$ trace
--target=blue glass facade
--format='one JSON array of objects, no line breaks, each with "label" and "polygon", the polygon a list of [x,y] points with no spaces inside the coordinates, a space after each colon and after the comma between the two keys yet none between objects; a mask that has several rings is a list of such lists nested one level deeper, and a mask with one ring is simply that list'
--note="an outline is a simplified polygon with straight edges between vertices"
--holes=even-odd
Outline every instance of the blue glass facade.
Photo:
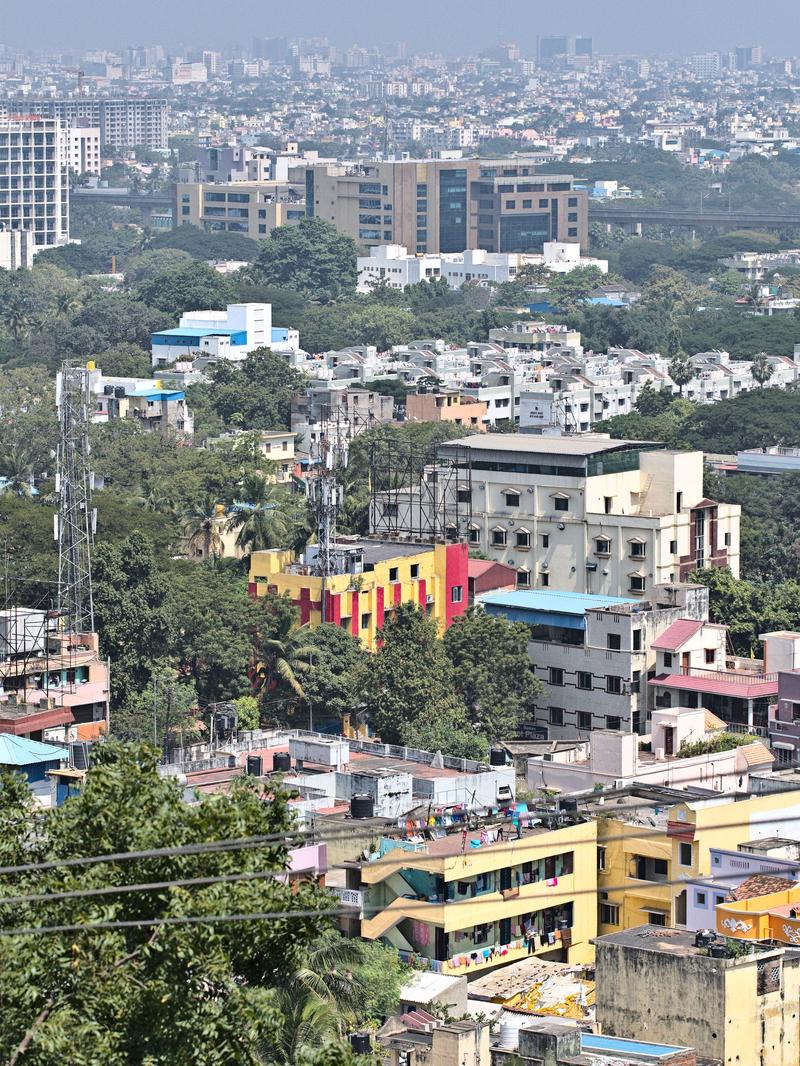
[{"label": "blue glass facade", "polygon": [[460,252],[468,247],[467,216],[467,170],[459,168],[450,170],[441,170],[439,177],[439,249],[440,253]]}]

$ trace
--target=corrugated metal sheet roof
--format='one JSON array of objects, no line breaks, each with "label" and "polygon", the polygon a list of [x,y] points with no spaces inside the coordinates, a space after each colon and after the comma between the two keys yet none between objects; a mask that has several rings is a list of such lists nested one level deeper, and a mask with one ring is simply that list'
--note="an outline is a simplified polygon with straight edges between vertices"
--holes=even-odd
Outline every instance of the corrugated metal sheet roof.
[{"label": "corrugated metal sheet roof", "polygon": [[668,651],[676,651],[702,628],[704,622],[690,619],[679,619],[670,625],[661,635],[651,642],[651,648]]},{"label": "corrugated metal sheet roof", "polygon": [[68,758],[69,752],[67,748],[63,746],[43,743],[19,736],[3,733],[0,737],[0,765],[7,766],[23,766],[41,763],[62,761]]}]

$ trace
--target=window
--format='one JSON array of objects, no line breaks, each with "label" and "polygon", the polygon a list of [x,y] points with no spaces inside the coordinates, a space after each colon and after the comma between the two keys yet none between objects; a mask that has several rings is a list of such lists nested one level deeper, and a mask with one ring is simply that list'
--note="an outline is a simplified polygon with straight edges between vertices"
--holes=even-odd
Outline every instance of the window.
[{"label": "window", "polygon": [[389,572],[389,581],[393,583],[398,581],[399,577],[399,568],[395,566],[396,567],[390,567]]},{"label": "window", "polygon": [[639,628],[632,631],[632,650],[635,652],[641,651],[642,647],[642,632]]},{"label": "window", "polygon": [[646,585],[646,580],[643,575],[633,574],[630,577],[630,585],[629,589],[631,593],[644,593]]},{"label": "window", "polygon": [[578,232],[577,227],[569,227],[567,232],[569,237],[578,237]]},{"label": "window", "polygon": [[622,694],[622,677],[615,675],[606,675],[606,692],[610,694]]},{"label": "window", "polygon": [[669,543],[669,551],[671,555],[676,555],[678,551],[678,540],[671,540]]},{"label": "window", "polygon": [[706,648],[704,651],[705,663],[711,665],[715,664],[716,660],[716,650],[713,648]]},{"label": "window", "polygon": [[468,532],[468,539],[470,544],[476,544],[480,543],[480,532],[477,526],[470,526]]},{"label": "window", "polygon": [[549,534],[541,534],[541,547],[546,550],[549,546],[549,541],[550,537]]},{"label": "window", "polygon": [[722,904],[726,901],[724,895],[718,894],[714,896],[714,905],[717,906]]},{"label": "window", "polygon": [[652,911],[648,912],[649,924],[656,926],[666,926],[666,913]]},{"label": "window", "polygon": [[513,490],[508,490],[504,492],[505,504],[508,507],[512,507],[516,508],[519,507],[520,501],[520,493]]},{"label": "window", "polygon": [[614,925],[619,925],[619,905],[606,903],[600,903],[600,915],[599,919],[601,924]]},{"label": "window", "polygon": [[679,862],[681,866],[690,867],[693,865],[693,851],[692,844],[687,842],[680,842],[679,847]]},{"label": "window", "polygon": [[[598,872],[604,872],[606,865],[605,861],[606,857],[606,847],[598,844],[597,851],[597,868]],[[607,898],[607,894],[603,894],[603,898]]]},{"label": "window", "polygon": [[592,690],[592,676],[591,672],[585,671],[578,671],[577,676],[577,688],[584,690]]},{"label": "window", "polygon": [[549,202],[546,198],[542,198],[540,199],[539,200],[539,207],[540,209],[544,208],[548,208],[549,204]]},{"label": "window", "polygon": [[564,672],[562,668],[556,667],[549,667],[549,684],[552,686],[564,686]]},{"label": "window", "polygon": [[639,693],[641,689],[641,671],[636,670],[632,672],[631,687],[631,693]]},{"label": "window", "polygon": [[551,725],[558,726],[563,726],[564,713],[562,708],[554,707],[549,707],[549,721]]},{"label": "window", "polygon": [[539,576],[540,586],[545,588],[549,587],[550,581],[549,574],[545,572],[541,572]]},{"label": "window", "polygon": [[578,730],[591,731],[592,725],[592,716],[590,712],[578,712],[577,717]]},{"label": "window", "polygon": [[556,511],[560,511],[564,512],[569,510],[569,498],[565,496],[556,496],[554,499],[554,507]]},{"label": "window", "polygon": [[530,570],[523,568],[517,572],[517,580],[516,578],[517,587],[524,588],[530,587]]},{"label": "window", "polygon": [[522,208],[526,210],[532,208],[532,199],[522,199]]},{"label": "window", "polygon": [[516,210],[516,200],[507,200],[505,205],[507,210]]},{"label": "window", "polygon": [[673,654],[670,652],[664,652],[663,657],[664,668],[671,668],[673,663]]},{"label": "window", "polygon": [[606,716],[606,728],[609,730],[620,731],[621,727],[621,721],[620,717],[616,716]]},{"label": "window", "polygon": [[451,592],[451,603],[461,603],[463,598],[463,586],[459,585],[453,585]]},{"label": "window", "polygon": [[597,555],[605,556],[609,556],[611,551],[611,541],[607,538],[602,537],[596,538],[595,545],[595,550]]},{"label": "window", "polygon": [[695,904],[699,906],[705,907],[707,903],[707,896],[706,892],[696,891]]},{"label": "window", "polygon": [[520,529],[516,531],[516,547],[522,549],[528,549],[530,546],[530,534],[528,530],[524,529]]},{"label": "window", "polygon": [[617,651],[621,650],[621,638],[620,634],[610,633],[607,636],[607,650]]},{"label": "window", "polygon": [[781,988],[781,975],[782,967],[780,959],[771,958],[757,961],[757,995],[764,995],[773,992],[779,992]]},{"label": "window", "polygon": [[578,216],[577,212],[569,212],[567,216],[567,222],[578,222]]},{"label": "window", "polygon": [[731,546],[731,533],[727,531],[724,535],[724,546]]},{"label": "window", "polygon": [[507,542],[507,535],[506,530],[499,528],[492,529],[492,545],[499,547],[505,546]]},{"label": "window", "polygon": [[643,559],[646,555],[646,543],[639,540],[632,540],[630,543],[630,554],[632,558]]},{"label": "window", "polygon": [[360,628],[364,630],[369,629],[371,621],[371,613],[362,613],[361,618],[361,624]]},{"label": "window", "polygon": [[567,202],[568,207],[578,207],[578,197],[568,197]]},{"label": "window", "polygon": [[410,564],[410,579],[418,579],[419,575],[419,564]]},{"label": "window", "polygon": [[683,493],[680,491],[676,493],[676,512],[680,512],[682,509]]}]

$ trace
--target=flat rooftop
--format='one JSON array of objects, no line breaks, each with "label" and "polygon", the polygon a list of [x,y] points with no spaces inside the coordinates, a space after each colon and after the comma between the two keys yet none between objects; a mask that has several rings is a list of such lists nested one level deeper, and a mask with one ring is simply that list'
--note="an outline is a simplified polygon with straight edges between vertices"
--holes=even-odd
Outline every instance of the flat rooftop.
[{"label": "flat rooftop", "polygon": [[585,457],[605,452],[652,446],[651,442],[631,441],[584,434],[578,436],[550,437],[536,436],[525,434],[482,433],[444,442],[444,446],[456,446],[485,451],[500,451],[561,456]]},{"label": "flat rooftop", "polygon": [[[724,963],[732,959],[721,959],[709,957],[699,948],[695,946],[695,931],[661,926],[646,925],[598,937],[593,940],[594,944],[611,945],[685,957],[692,956],[701,958],[708,957],[708,962],[714,964]],[[756,951],[771,950],[755,942],[748,942]]]},{"label": "flat rooftop", "polygon": [[517,590],[480,595],[480,601],[490,613],[502,613],[512,620],[532,622],[531,615],[539,615],[541,623],[560,624],[569,628],[582,628],[586,613],[591,610],[600,609],[638,602],[632,598],[575,593],[556,590]]}]

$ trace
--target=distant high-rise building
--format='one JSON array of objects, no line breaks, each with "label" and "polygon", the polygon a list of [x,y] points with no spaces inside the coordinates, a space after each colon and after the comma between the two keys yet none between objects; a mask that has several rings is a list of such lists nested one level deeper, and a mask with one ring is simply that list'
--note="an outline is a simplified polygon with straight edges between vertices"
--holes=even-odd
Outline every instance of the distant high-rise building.
[{"label": "distant high-rise building", "polygon": [[166,100],[151,98],[103,98],[76,97],[57,99],[27,99],[23,102],[6,101],[5,114],[11,114],[24,107],[25,113],[59,120],[63,127],[83,124],[100,129],[102,145],[118,148],[143,147],[152,150],[165,150],[168,146],[168,104]]},{"label": "distant high-rise building", "polygon": [[286,38],[280,37],[253,37],[253,54],[254,58],[267,60],[273,62],[283,62],[287,60],[289,56],[289,46]]},{"label": "distant high-rise building", "polygon": [[0,119],[0,227],[12,230],[22,230],[32,234],[35,249],[63,245],[69,240],[69,190],[64,132],[57,119],[27,113]]},{"label": "distant high-rise building", "polygon": [[578,56],[589,57],[593,56],[593,38],[585,36],[553,35],[538,37],[538,57],[541,62],[547,62],[555,59]]},{"label": "distant high-rise building", "polygon": [[718,75],[722,67],[722,58],[719,53],[713,52],[709,52],[688,57],[688,65],[694,75],[699,78],[710,78]]},{"label": "distant high-rise building", "polygon": [[763,48],[758,44],[753,46],[740,46],[735,49],[736,68],[740,70],[750,69],[761,65],[763,61]]}]

